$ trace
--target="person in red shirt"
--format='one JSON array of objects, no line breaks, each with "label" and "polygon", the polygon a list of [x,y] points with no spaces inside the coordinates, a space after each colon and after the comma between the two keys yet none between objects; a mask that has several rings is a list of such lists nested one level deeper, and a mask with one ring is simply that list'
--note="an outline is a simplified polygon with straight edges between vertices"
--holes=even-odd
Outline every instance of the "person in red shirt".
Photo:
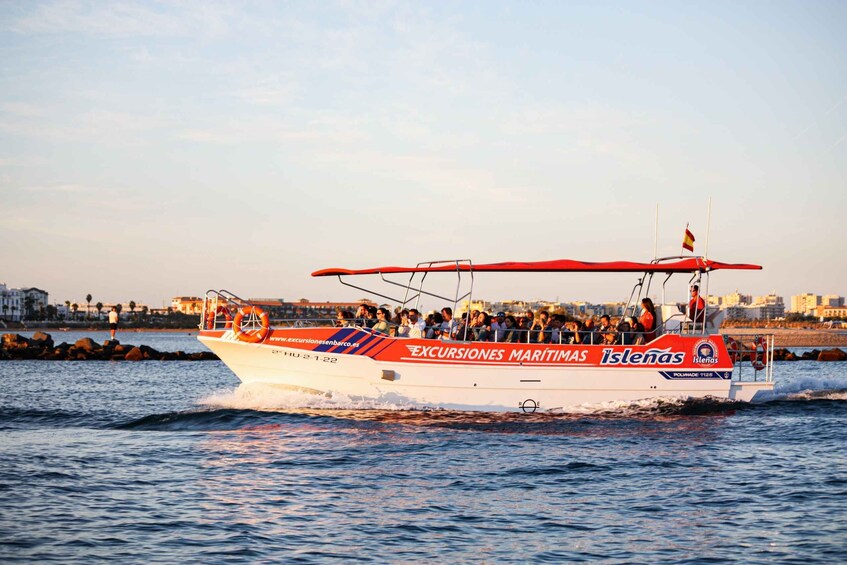
[{"label": "person in red shirt", "polygon": [[644,327],[644,339],[645,343],[652,341],[656,336],[656,314],[655,307],[652,301],[648,296],[641,300],[642,310],[639,321]]},{"label": "person in red shirt", "polygon": [[706,307],[705,302],[702,297],[699,296],[699,285],[693,285],[691,289],[691,299],[688,308],[688,316],[696,323],[705,323],[705,313]]}]

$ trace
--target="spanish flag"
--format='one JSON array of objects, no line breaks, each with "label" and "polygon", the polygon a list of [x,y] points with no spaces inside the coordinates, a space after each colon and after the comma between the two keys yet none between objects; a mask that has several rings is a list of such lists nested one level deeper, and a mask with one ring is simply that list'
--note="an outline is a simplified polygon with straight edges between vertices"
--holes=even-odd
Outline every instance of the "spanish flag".
[{"label": "spanish flag", "polygon": [[686,227],[682,247],[690,252],[694,252],[694,246],[695,238],[692,232]]}]

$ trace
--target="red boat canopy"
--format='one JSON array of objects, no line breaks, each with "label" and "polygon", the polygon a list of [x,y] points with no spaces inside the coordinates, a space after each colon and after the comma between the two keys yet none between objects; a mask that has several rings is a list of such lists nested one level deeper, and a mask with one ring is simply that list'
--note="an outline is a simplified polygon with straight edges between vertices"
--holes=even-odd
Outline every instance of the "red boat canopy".
[{"label": "red boat canopy", "polygon": [[654,263],[643,263],[623,261],[601,262],[586,262],[566,259],[534,262],[508,262],[472,265],[465,263],[438,264],[437,266],[407,267],[390,266],[356,270],[336,268],[318,270],[312,273],[313,277],[330,276],[446,272],[610,272],[622,273],[627,272],[679,273],[707,272],[721,269],[740,270],[762,270],[760,265],[723,263],[698,257],[692,257],[674,261]]}]

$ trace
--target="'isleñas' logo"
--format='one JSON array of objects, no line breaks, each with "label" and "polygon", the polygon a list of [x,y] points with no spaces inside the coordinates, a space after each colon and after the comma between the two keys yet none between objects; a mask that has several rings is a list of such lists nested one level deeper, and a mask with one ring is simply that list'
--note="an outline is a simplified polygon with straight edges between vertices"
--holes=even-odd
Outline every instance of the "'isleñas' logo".
[{"label": "'isle\u00f1as' logo", "polygon": [[609,348],[604,348],[601,361],[601,365],[679,365],[683,363],[685,354],[682,352],[672,352],[670,348],[662,349],[651,348],[643,352],[633,352],[633,348],[627,348],[622,351],[615,351]]},{"label": "'isle\u00f1as' logo", "polygon": [[716,347],[710,342],[712,341],[704,340],[697,343],[694,349],[693,363],[701,365],[713,365],[718,363],[718,357]]}]

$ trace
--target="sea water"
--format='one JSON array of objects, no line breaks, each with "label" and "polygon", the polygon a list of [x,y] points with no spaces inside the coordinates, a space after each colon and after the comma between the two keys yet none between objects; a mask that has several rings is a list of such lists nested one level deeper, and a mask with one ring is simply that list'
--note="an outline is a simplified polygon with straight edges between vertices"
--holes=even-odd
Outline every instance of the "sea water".
[{"label": "sea water", "polygon": [[[61,362],[18,361],[0,363],[0,561],[253,562],[574,562],[845,562],[847,552],[847,363],[778,362],[775,400],[759,405],[711,402],[650,402],[585,406],[570,414],[480,414],[417,409],[243,387],[221,362]],[[189,350],[187,335],[153,345],[146,334],[119,335],[126,342],[149,344],[162,350]]]}]

